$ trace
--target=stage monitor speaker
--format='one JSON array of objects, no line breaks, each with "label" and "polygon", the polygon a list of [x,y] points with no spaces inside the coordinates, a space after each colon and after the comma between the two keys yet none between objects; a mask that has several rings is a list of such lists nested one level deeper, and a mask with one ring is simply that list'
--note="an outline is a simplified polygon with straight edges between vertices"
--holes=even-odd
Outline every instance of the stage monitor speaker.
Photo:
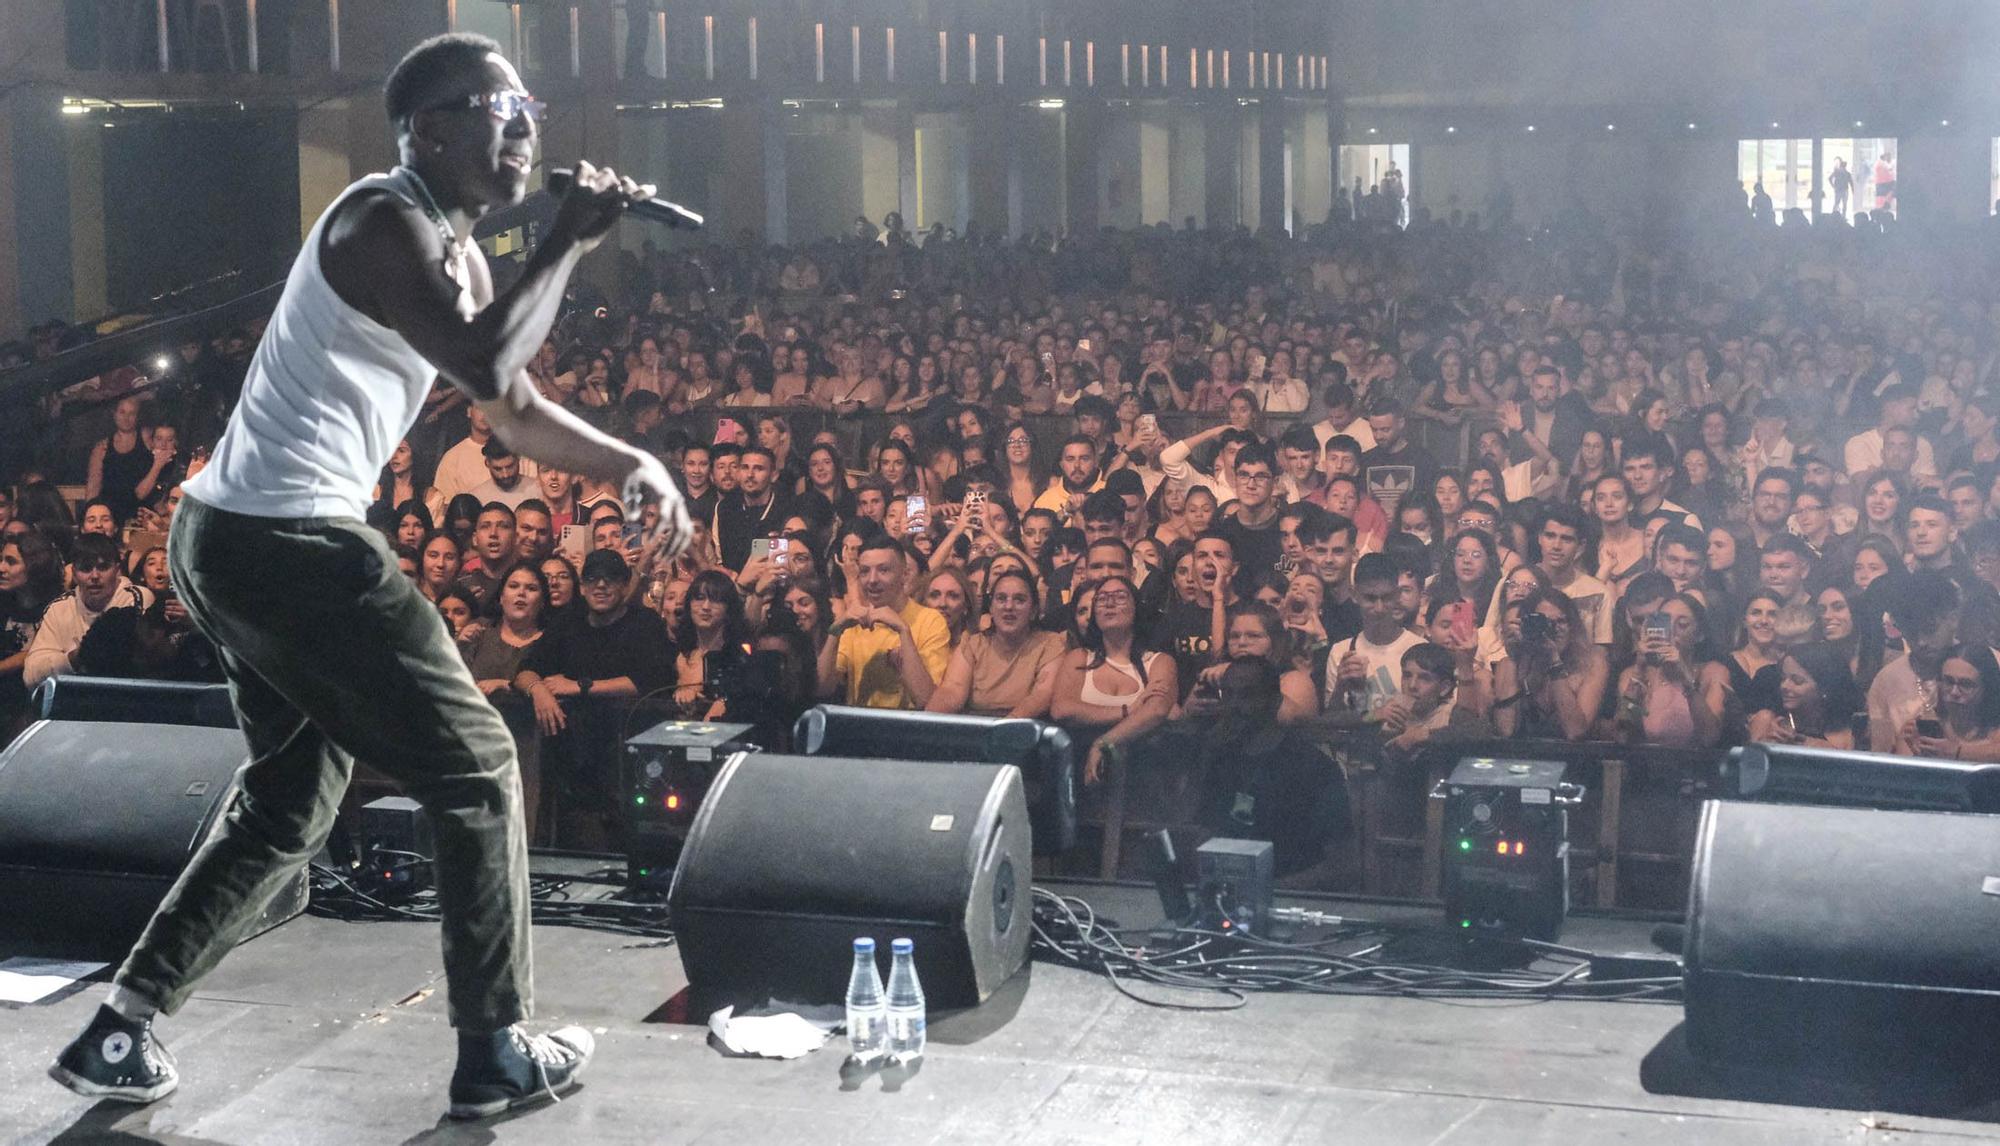
[{"label": "stage monitor speaker", "polygon": [[36,688],[31,706],[40,719],[66,721],[112,722],[199,726],[232,729],[238,726],[227,685],[65,675],[49,677]]},{"label": "stage monitor speaker", "polygon": [[[236,729],[121,723],[42,721],[32,725],[0,755],[0,939],[48,950],[119,957],[128,949],[233,794],[235,775],[248,756],[243,736]],[[307,884],[303,869],[244,938],[269,929],[303,911]]]},{"label": "stage monitor speaker", "polygon": [[946,1008],[979,1004],[1024,964],[1029,943],[1031,839],[1020,771],[1012,766],[971,764],[948,768],[917,762],[741,753],[729,759],[715,779],[690,830],[668,895],[678,949],[700,1014],[724,1005],[750,1006],[771,999],[807,1004],[843,1002],[856,936],[872,936],[883,952],[897,936],[914,939],[917,968],[930,1006]]},{"label": "stage monitor speaker", "polygon": [[1753,743],[1732,749],[1722,767],[1722,792],[1729,797],[1771,802],[1918,811],[1969,812],[2000,812],[2000,765],[1895,756],[1878,753],[1762,743]]},{"label": "stage monitor speaker", "polygon": [[995,718],[830,705],[820,705],[806,711],[795,724],[794,745],[801,754],[1014,765],[1021,769],[1038,855],[1057,855],[1074,846],[1076,830],[1076,766],[1070,737],[1060,726],[1026,718]]},{"label": "stage monitor speaker", "polygon": [[1793,1062],[1847,1069],[1924,1059],[1955,1065],[1991,1061],[1993,1032],[2000,1028],[2000,819],[1988,816],[1711,801],[1703,805],[1696,843],[1685,947],[1685,1010],[1689,1046],[1702,1058],[1755,1064]]}]

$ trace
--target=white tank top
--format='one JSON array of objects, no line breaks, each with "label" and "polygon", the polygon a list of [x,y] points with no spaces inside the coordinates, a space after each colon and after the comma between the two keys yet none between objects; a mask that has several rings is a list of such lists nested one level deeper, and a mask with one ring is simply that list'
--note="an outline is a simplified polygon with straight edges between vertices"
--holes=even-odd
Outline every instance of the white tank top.
[{"label": "white tank top", "polygon": [[401,335],[349,306],[327,282],[318,259],[323,230],[338,204],[361,190],[381,187],[419,206],[413,175],[400,168],[391,174],[368,176],[345,189],[308,233],[253,359],[240,399],[207,466],[184,485],[187,492],[205,503],[230,512],[276,518],[364,518],[383,466],[415,421],[438,372]]}]

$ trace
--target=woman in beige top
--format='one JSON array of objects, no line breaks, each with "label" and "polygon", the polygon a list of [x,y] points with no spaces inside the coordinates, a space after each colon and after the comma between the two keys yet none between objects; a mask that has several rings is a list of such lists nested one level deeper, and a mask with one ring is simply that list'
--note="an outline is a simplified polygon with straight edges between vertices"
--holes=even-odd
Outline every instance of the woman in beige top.
[{"label": "woman in beige top", "polygon": [[929,712],[969,714],[983,716],[1044,717],[1049,711],[1056,668],[1066,648],[1062,635],[1034,630],[1033,624],[1041,610],[1036,582],[1023,571],[1008,570],[995,575],[988,589],[987,613],[991,620],[990,631],[967,634],[951,657],[942,680],[927,705]]}]

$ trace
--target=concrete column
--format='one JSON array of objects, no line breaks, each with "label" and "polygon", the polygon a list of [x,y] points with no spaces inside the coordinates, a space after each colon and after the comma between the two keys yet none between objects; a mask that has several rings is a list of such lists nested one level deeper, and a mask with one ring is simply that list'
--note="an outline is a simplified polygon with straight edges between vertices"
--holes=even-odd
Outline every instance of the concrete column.
[{"label": "concrete column", "polygon": [[1232,102],[1208,105],[1201,113],[1203,187],[1205,212],[1204,224],[1211,227],[1232,226],[1240,220],[1240,207],[1242,134],[1237,106]]},{"label": "concrete column", "polygon": [[763,242],[779,241],[772,233],[784,231],[785,171],[782,126],[775,122],[774,109],[755,99],[729,102],[720,113],[722,185],[730,190],[727,196],[716,204],[718,218],[711,219],[711,229],[724,238],[747,228]]},{"label": "concrete column", "polygon": [[[863,196],[862,211],[878,226],[889,211],[902,212],[907,226],[914,223],[914,120],[899,103],[879,102],[866,105],[861,115]],[[907,163],[909,196],[905,194],[905,167]]]},{"label": "concrete column", "polygon": [[970,213],[970,160],[969,115],[958,112],[942,112],[917,115],[913,134],[917,185],[914,201],[916,214],[911,220],[912,227],[923,229],[940,222],[962,232]]},{"label": "concrete column", "polygon": [[75,318],[86,319],[107,313],[112,308],[108,298],[103,140],[106,131],[87,122],[66,125],[70,195],[69,214],[73,294],[72,309]]},{"label": "concrete column", "polygon": [[1324,106],[1305,107],[1294,119],[1293,145],[1294,233],[1321,225],[1326,219],[1332,204],[1334,158],[1330,148],[1327,124],[1328,112]]},{"label": "concrete column", "polygon": [[1142,105],[1137,121],[1138,135],[1138,224],[1149,225],[1172,219],[1172,124],[1174,108],[1168,104]]},{"label": "concrete column", "polygon": [[1011,238],[1020,233],[1020,184],[1014,134],[1016,115],[1011,105],[1003,101],[985,101],[975,105],[970,114],[971,140],[967,152],[968,219],[986,233],[1003,227]]},{"label": "concrete column", "polygon": [[1063,153],[1066,212],[1064,224],[1070,234],[1080,234],[1097,231],[1101,224],[1099,189],[1102,151],[1107,141],[1107,112],[1101,100],[1086,98],[1068,98],[1063,121]]},{"label": "concrete column", "polygon": [[1184,106],[1171,111],[1168,203],[1167,218],[1177,228],[1190,216],[1201,224],[1207,213],[1206,129],[1201,114]]},{"label": "concrete column", "polygon": [[[12,253],[0,275],[11,279],[15,320],[0,327],[10,333],[51,318],[75,319],[69,163],[63,120],[55,97],[45,89],[31,87],[17,90],[0,105],[0,117],[10,146],[0,149],[0,189],[11,187],[0,211],[0,235],[11,230],[11,241],[0,237],[0,257]],[[5,303],[9,287],[0,283],[0,303]],[[103,131],[94,122],[87,125],[92,131]]]},{"label": "concrete column", "polygon": [[1258,108],[1258,195],[1260,228],[1283,229],[1289,222],[1286,213],[1289,202],[1289,175],[1285,142],[1287,116],[1282,102],[1266,98]]},{"label": "concrete column", "polygon": [[[66,232],[55,245],[44,220],[66,214],[61,198],[66,194],[67,168],[59,151],[52,152],[49,136],[60,116],[53,90],[38,84],[16,84],[0,94],[0,339],[14,338],[35,322],[70,314],[72,264]],[[0,5],[0,41],[13,61],[49,61],[60,70],[64,56],[66,7],[57,3],[17,1]],[[51,278],[48,271],[59,264],[60,274]]]}]

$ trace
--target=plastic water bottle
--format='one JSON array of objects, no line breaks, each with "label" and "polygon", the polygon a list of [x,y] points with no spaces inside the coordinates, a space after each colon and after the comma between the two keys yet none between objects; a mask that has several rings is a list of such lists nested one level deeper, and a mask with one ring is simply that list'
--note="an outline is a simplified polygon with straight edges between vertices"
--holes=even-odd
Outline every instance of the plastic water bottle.
[{"label": "plastic water bottle", "polygon": [[907,938],[898,938],[892,941],[893,960],[887,995],[888,1049],[891,1061],[898,1063],[911,1062],[923,1056],[926,1040],[925,1000],[914,963],[913,941]]},{"label": "plastic water bottle", "polygon": [[872,1062],[885,1054],[887,1039],[887,1018],[882,980],[877,966],[875,941],[867,936],[853,940],[853,966],[846,996],[846,1026],[852,1057],[859,1062]]}]

